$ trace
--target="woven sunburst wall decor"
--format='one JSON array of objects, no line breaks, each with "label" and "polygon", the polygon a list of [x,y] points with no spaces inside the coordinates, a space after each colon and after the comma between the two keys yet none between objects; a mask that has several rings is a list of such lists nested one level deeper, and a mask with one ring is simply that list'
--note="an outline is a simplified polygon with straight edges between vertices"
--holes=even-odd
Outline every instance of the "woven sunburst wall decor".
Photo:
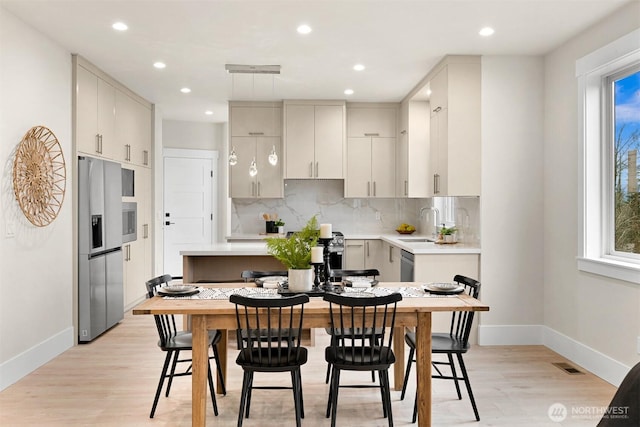
[{"label": "woven sunburst wall decor", "polygon": [[66,186],[66,169],[65,162],[61,147],[56,137],[51,130],[43,126],[35,126],[25,134],[16,151],[13,167],[13,186],[15,195],[21,209],[28,220],[34,225],[40,227],[47,226],[56,218],[63,204]]}]

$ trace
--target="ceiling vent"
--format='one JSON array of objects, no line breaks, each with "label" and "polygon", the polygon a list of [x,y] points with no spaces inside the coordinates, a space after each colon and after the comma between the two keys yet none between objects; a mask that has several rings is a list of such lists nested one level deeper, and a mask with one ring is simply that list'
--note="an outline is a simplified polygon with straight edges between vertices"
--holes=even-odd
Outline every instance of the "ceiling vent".
[{"label": "ceiling vent", "polygon": [[237,73],[252,74],[280,74],[281,65],[249,65],[229,64],[225,64],[225,70],[229,73],[233,74]]}]

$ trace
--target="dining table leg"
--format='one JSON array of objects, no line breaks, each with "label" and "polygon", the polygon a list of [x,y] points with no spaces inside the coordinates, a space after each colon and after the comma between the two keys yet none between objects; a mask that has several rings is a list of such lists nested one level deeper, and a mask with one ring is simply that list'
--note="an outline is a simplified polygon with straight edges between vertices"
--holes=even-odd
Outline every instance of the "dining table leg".
[{"label": "dining table leg", "polygon": [[432,316],[431,312],[419,312],[416,330],[416,366],[418,417],[418,427],[431,427],[431,400],[432,402],[431,384],[432,380],[431,375],[431,350],[432,346],[431,339],[431,332]]},{"label": "dining table leg", "polygon": [[404,360],[405,345],[404,338],[404,334],[405,328],[402,326],[397,326],[394,328],[393,345],[393,350],[397,361],[394,365],[394,389],[397,391],[402,390],[403,383],[404,379],[404,369],[405,365]]},{"label": "dining table leg", "polygon": [[192,426],[204,427],[206,423],[206,408],[207,392],[208,370],[208,333],[206,325],[206,316],[202,315],[193,315],[191,319],[192,341],[192,361],[193,365],[192,378]]}]

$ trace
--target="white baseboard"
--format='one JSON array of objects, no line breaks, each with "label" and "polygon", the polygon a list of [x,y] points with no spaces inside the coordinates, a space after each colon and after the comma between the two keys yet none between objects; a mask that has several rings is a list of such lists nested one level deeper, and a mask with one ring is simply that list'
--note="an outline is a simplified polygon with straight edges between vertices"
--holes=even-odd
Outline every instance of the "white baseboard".
[{"label": "white baseboard", "polygon": [[478,345],[543,345],[547,347],[578,365],[617,387],[631,368],[602,353],[548,327],[541,325],[502,325],[498,326],[486,325],[478,325]]},{"label": "white baseboard", "polygon": [[13,384],[70,348],[74,346],[74,328],[70,327],[5,362],[0,365],[0,391],[1,391]]}]

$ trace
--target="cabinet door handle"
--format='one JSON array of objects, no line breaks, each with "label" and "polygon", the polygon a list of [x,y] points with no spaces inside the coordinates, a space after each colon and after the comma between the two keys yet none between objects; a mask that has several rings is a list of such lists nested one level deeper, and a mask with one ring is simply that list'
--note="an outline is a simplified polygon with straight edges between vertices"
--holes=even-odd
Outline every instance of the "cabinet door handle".
[{"label": "cabinet door handle", "polygon": [[95,139],[96,145],[95,149],[96,153],[101,153],[100,146],[100,134],[96,134]]},{"label": "cabinet door handle", "polygon": [[264,135],[264,132],[249,132],[249,135],[252,136],[260,136]]},{"label": "cabinet door handle", "polygon": [[126,261],[130,261],[131,260],[130,255],[130,245],[126,245],[125,248],[125,256],[124,260]]},{"label": "cabinet door handle", "polygon": [[406,135],[407,133],[407,131],[405,130],[403,130],[399,133],[402,135]]},{"label": "cabinet door handle", "polygon": [[443,109],[439,106],[432,111],[436,113],[437,113],[441,111]]},{"label": "cabinet door handle", "polygon": [[392,263],[394,262],[393,257],[393,247],[391,246],[389,246],[389,262]]},{"label": "cabinet door handle", "polygon": [[434,193],[438,194],[439,192],[440,194],[440,175],[438,174],[434,174],[434,187],[435,185]]},{"label": "cabinet door handle", "polygon": [[364,133],[364,136],[371,137],[375,137],[379,136],[379,133]]},{"label": "cabinet door handle", "polygon": [[309,177],[312,178],[313,178],[313,162],[310,162],[309,165]]},{"label": "cabinet door handle", "polygon": [[376,183],[377,182],[373,181],[373,195],[375,198],[376,194]]},{"label": "cabinet door handle", "polygon": [[367,241],[366,243],[365,241],[366,249],[366,253],[367,259],[370,255],[370,248],[369,241]]},{"label": "cabinet door handle", "polygon": [[371,194],[371,183],[369,180],[367,183],[367,196],[370,196]]},{"label": "cabinet door handle", "polygon": [[261,184],[259,180],[257,183],[257,196],[259,197],[261,194]]},{"label": "cabinet door handle", "polygon": [[404,182],[404,195],[407,196],[408,196],[408,182],[406,179]]},{"label": "cabinet door handle", "polygon": [[143,163],[145,166],[149,165],[149,151],[147,150],[143,150]]},{"label": "cabinet door handle", "polygon": [[148,228],[148,224],[143,224],[143,238],[146,239],[149,237]]},{"label": "cabinet door handle", "polygon": [[256,195],[255,186],[255,182],[251,182],[251,196],[255,196]]},{"label": "cabinet door handle", "polygon": [[319,175],[319,162],[316,162],[315,175],[316,179]]}]

